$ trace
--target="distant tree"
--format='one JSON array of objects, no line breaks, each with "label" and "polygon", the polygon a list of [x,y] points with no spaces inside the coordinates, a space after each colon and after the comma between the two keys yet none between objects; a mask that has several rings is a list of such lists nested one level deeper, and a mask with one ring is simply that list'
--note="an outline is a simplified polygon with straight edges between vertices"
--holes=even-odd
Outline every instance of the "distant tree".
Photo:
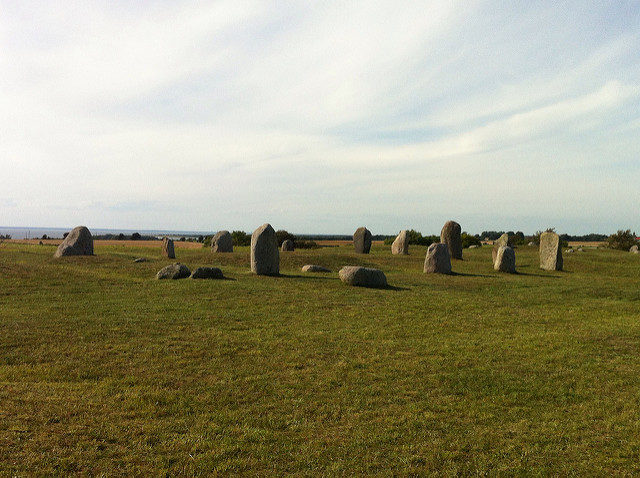
[{"label": "distant tree", "polygon": [[629,230],[619,230],[614,234],[608,237],[607,241],[607,245],[609,248],[628,251],[631,247],[638,244],[635,233],[628,229]]},{"label": "distant tree", "polygon": [[286,240],[291,240],[295,243],[296,241],[296,237],[292,234],[288,232],[285,230],[280,230],[276,231],[276,237],[278,246],[282,245],[282,243]]},{"label": "distant tree", "polygon": [[248,234],[243,231],[234,231],[230,234],[232,235],[233,245],[236,246],[246,246],[250,245],[251,241],[251,235]]},{"label": "distant tree", "polygon": [[186,236],[185,238],[184,236],[179,239],[180,242],[185,242],[186,240]]},{"label": "distant tree", "polygon": [[136,232],[134,232],[131,236],[131,240],[140,240],[141,238],[141,237],[140,233]]},{"label": "distant tree", "polygon": [[462,242],[462,246],[463,248],[467,248],[472,245],[480,246],[483,244],[482,243],[479,236],[477,235],[472,235],[465,232],[462,232],[461,236]]},{"label": "distant tree", "polygon": [[119,235],[118,233],[117,240],[121,240],[121,241],[126,239],[126,236],[122,233],[120,233]]},{"label": "distant tree", "polygon": [[200,243],[204,242],[204,237],[205,236],[202,235],[198,236],[197,242],[201,242]]},{"label": "distant tree", "polygon": [[522,231],[518,231],[514,233],[512,238],[511,239],[512,244],[515,245],[524,245],[526,239],[524,234]]},{"label": "distant tree", "polygon": [[63,235],[63,239],[67,237],[69,233],[70,232],[65,232]]},{"label": "distant tree", "polygon": [[480,238],[483,240],[485,239],[494,241],[498,239],[503,233],[504,235],[504,231],[484,231],[480,234]]},{"label": "distant tree", "polygon": [[47,234],[43,234],[42,238],[40,239],[45,240],[49,239],[49,236]]}]

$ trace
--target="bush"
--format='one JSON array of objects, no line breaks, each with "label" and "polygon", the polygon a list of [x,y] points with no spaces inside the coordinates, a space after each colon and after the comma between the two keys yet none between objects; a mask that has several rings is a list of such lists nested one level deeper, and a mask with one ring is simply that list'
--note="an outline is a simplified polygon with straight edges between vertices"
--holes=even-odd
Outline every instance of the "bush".
[{"label": "bush", "polygon": [[136,232],[134,232],[131,236],[131,240],[140,240],[141,238],[141,237],[140,233]]},{"label": "bush", "polygon": [[[408,241],[409,245],[419,245],[428,246],[435,242],[439,242],[440,239],[439,236],[424,236],[420,233],[412,229],[407,231]],[[384,245],[391,245],[397,236],[388,236],[384,241]]]},{"label": "bush", "polygon": [[462,242],[462,246],[463,248],[467,248],[472,245],[480,246],[483,244],[482,243],[479,237],[474,235],[469,234],[465,232],[462,232],[461,236]]},{"label": "bush", "polygon": [[[234,231],[231,233],[232,237],[234,246],[249,246],[251,243],[251,236],[243,231]],[[209,245],[211,240],[209,239]]]},{"label": "bush", "polygon": [[625,231],[619,230],[614,234],[608,237],[607,242],[607,247],[614,249],[623,250],[627,251],[633,246],[638,244],[635,232],[633,233],[629,229]]},{"label": "bush", "polygon": [[295,243],[295,248],[300,249],[315,249],[320,247],[315,241],[311,240],[296,240]]},{"label": "bush", "polygon": [[277,231],[276,232],[276,237],[278,246],[281,246],[284,241],[287,240],[292,240],[295,244],[296,240],[295,236],[291,234],[285,230],[279,230]]}]

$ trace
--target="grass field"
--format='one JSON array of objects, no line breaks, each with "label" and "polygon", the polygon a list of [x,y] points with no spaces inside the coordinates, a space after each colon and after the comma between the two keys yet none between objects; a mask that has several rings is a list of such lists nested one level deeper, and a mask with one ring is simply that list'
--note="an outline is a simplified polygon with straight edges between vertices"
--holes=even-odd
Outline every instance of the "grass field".
[{"label": "grass field", "polygon": [[[281,278],[251,276],[247,247],[229,255],[215,255],[204,249],[179,249],[177,259],[191,267],[213,264],[222,268],[228,281],[155,281],[155,272],[172,261],[160,258],[158,249],[96,245],[96,256],[53,259],[54,246],[4,244],[0,251],[0,474],[166,474],[170,475],[245,474],[516,474],[595,475],[640,473],[640,257],[619,251],[595,250],[565,255],[565,272],[540,272],[535,248],[517,248],[518,276],[493,272],[490,247],[464,251],[466,260],[453,262],[455,276],[423,275],[424,248],[412,247],[408,257],[391,256],[387,247],[375,246],[369,256],[355,256],[347,246],[281,254]],[[310,276],[298,271],[309,262],[336,269],[345,264],[359,264],[383,268],[392,287],[384,290],[351,288],[338,281],[336,273]],[[149,257],[149,263],[132,263],[137,256]]]}]

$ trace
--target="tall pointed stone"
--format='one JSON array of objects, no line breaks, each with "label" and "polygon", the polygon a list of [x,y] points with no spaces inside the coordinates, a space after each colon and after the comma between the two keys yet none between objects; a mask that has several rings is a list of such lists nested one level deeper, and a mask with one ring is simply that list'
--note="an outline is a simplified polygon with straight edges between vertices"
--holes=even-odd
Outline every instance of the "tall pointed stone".
[{"label": "tall pointed stone", "polygon": [[212,252],[227,253],[233,252],[233,240],[231,234],[227,230],[216,232],[211,241],[211,246]]},{"label": "tall pointed stone", "polygon": [[169,239],[168,237],[164,237],[162,241],[162,255],[168,258],[175,258],[175,253],[174,244],[173,240]]},{"label": "tall pointed stone", "polygon": [[251,271],[259,275],[279,275],[279,253],[276,234],[275,231],[270,224],[266,223],[261,226],[254,231],[251,238]]},{"label": "tall pointed stone", "polygon": [[405,255],[408,254],[409,243],[408,232],[407,230],[402,230],[398,235],[392,244],[391,248],[392,254],[398,255],[399,254]]}]

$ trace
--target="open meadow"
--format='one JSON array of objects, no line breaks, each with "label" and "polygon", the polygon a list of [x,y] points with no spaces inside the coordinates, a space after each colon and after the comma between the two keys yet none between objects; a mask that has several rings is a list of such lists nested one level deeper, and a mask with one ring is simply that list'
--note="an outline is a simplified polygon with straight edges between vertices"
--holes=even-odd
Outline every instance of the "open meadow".
[{"label": "open meadow", "polygon": [[[523,474],[590,475],[640,473],[640,256],[618,251],[591,248],[564,256],[564,273],[539,270],[537,247],[516,248],[517,276],[493,271],[490,246],[464,252],[464,261],[451,261],[455,275],[422,274],[426,247],[411,246],[409,256],[392,256],[388,246],[374,245],[370,255],[356,255],[350,245],[280,253],[280,278],[250,274],[248,246],[229,254],[213,254],[207,249],[177,249],[177,260],[191,267],[210,265],[222,268],[227,280],[154,280],[157,270],[175,261],[161,257],[159,249],[140,245],[102,245],[96,241],[95,256],[53,258],[54,245],[4,243],[0,248],[0,474],[206,475],[211,473],[300,474]],[[382,268],[391,286],[385,290],[349,287],[338,280],[337,270],[347,263]],[[303,264],[318,264],[333,269],[331,274],[300,273]],[[133,263],[141,255],[149,261]]]}]

